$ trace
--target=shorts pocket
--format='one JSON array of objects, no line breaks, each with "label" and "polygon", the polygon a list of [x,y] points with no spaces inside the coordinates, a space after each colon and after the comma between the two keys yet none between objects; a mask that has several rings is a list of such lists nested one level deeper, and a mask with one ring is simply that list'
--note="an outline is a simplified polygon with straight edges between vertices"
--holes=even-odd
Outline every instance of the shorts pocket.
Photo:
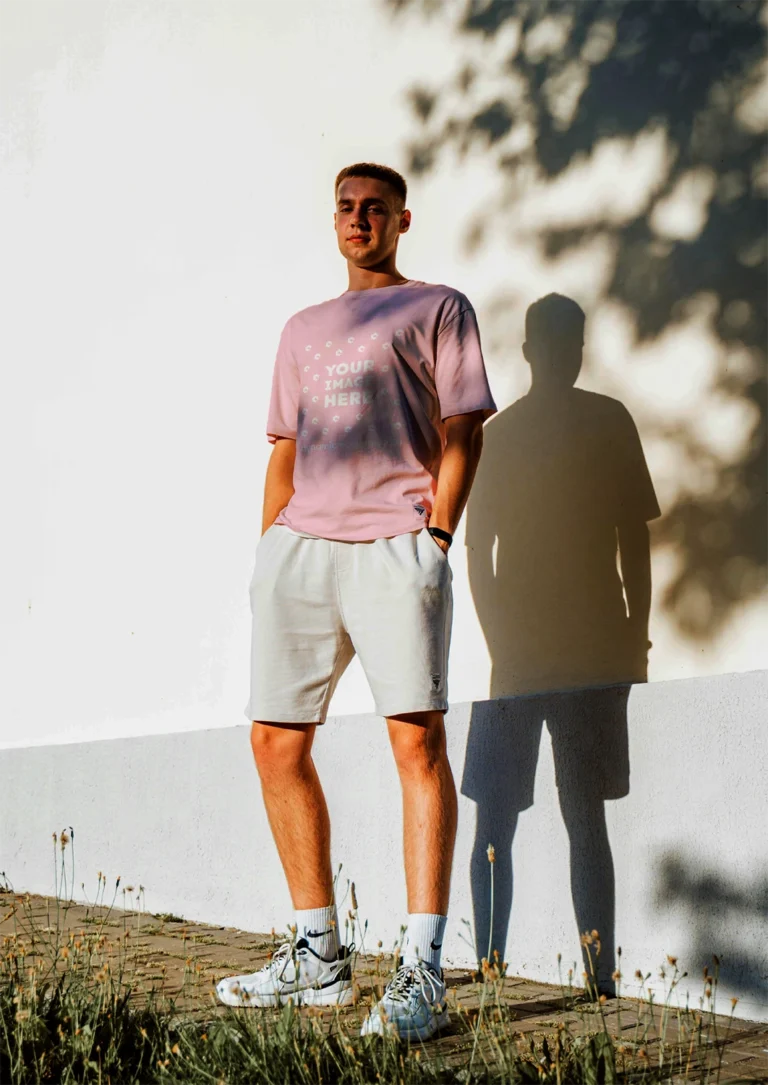
[{"label": "shorts pocket", "polygon": [[278,529],[279,525],[273,523],[260,537],[256,546],[253,570],[250,582],[251,587],[257,582],[264,579],[272,574],[274,543],[275,538],[279,538],[281,533]]},{"label": "shorts pocket", "polygon": [[453,571],[447,555],[425,528],[417,535],[417,545],[422,563],[426,569],[431,568],[436,576],[439,583],[445,578],[453,579]]},{"label": "shorts pocket", "polygon": [[443,550],[443,549],[432,535],[430,535],[427,529],[423,529],[423,533],[426,538],[433,549],[435,549],[441,558],[446,561],[448,560],[448,552]]}]

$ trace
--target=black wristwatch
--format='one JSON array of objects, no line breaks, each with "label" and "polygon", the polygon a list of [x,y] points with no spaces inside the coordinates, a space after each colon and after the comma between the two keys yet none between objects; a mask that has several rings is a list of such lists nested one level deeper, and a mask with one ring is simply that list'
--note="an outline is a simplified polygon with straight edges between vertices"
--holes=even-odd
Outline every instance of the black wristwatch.
[{"label": "black wristwatch", "polygon": [[447,543],[449,548],[453,541],[453,535],[448,532],[436,527],[427,527],[428,532],[431,536]]}]

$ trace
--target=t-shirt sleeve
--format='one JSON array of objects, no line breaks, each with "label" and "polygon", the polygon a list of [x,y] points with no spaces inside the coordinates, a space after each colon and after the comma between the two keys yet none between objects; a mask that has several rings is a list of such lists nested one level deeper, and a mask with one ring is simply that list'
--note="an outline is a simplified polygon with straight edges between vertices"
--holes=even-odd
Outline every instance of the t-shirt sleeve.
[{"label": "t-shirt sleeve", "polygon": [[290,320],[285,326],[281,335],[274,367],[270,403],[267,422],[267,435],[270,442],[274,444],[279,437],[296,439],[299,401],[299,372],[291,348]]},{"label": "t-shirt sleeve", "polygon": [[476,315],[471,305],[464,299],[457,302],[455,313],[447,312],[437,334],[435,377],[436,387],[442,420],[452,416],[483,410],[485,419],[495,413],[496,409],[486,373]]},{"label": "t-shirt sleeve", "polygon": [[618,439],[614,444],[615,458],[614,464],[617,505],[617,519],[619,523],[629,520],[640,520],[647,522],[658,518],[661,513],[637,428],[629,412],[622,406],[617,418],[618,426]]}]

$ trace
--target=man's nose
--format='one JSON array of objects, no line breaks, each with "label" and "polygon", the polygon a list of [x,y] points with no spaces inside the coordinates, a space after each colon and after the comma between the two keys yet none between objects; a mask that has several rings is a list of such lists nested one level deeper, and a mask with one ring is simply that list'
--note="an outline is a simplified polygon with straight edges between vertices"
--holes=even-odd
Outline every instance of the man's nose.
[{"label": "man's nose", "polygon": [[361,208],[354,211],[352,217],[352,226],[356,228],[369,229],[369,224],[365,210]]}]

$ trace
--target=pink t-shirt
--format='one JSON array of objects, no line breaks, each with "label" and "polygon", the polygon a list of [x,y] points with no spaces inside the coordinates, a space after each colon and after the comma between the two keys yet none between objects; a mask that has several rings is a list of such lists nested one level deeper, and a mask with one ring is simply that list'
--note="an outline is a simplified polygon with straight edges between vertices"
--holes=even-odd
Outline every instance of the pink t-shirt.
[{"label": "pink t-shirt", "polygon": [[296,439],[295,493],[275,521],[299,532],[342,541],[360,541],[393,536],[423,527],[429,519],[445,440],[444,418],[482,409],[487,417],[496,411],[486,375],[475,313],[466,296],[446,286],[410,281],[401,285],[350,292],[297,313],[285,324],[275,364],[267,431],[270,441],[283,437]]}]

